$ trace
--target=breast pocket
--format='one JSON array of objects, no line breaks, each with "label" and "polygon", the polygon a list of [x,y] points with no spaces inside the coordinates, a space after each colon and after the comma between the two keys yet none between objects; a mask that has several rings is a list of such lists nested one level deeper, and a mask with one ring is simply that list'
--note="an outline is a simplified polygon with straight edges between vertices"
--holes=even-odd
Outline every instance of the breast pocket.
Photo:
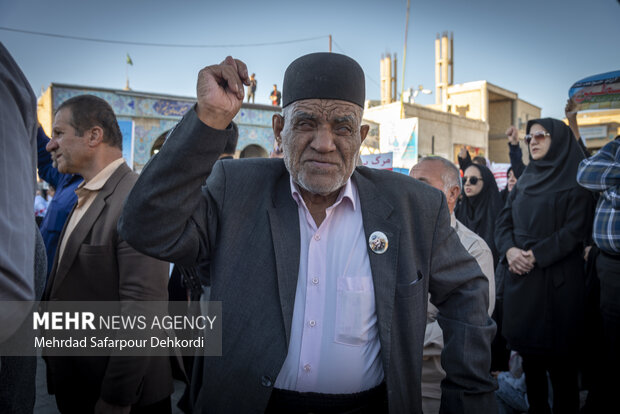
[{"label": "breast pocket", "polygon": [[88,245],[84,244],[80,246],[79,253],[85,255],[110,255],[112,252],[112,247],[108,245]]},{"label": "breast pocket", "polygon": [[374,290],[371,277],[339,277],[337,281],[337,300],[336,309],[335,342],[347,345],[356,346],[360,346],[368,341],[370,336],[370,332],[374,322],[375,315]]},{"label": "breast pocket", "polygon": [[408,283],[398,283],[396,287],[396,296],[403,298],[407,298],[412,296],[419,292],[423,292],[424,278],[423,274],[419,271],[416,272],[416,278],[412,281]]}]

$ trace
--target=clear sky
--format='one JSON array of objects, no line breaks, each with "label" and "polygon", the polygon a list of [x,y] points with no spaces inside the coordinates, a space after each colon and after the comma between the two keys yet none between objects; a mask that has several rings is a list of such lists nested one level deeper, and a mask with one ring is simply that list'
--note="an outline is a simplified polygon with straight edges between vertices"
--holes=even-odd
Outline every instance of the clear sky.
[{"label": "clear sky", "polygon": [[[136,91],[195,96],[196,73],[204,66],[219,62],[228,54],[245,61],[258,80],[256,103],[266,103],[273,84],[280,86],[286,66],[297,57],[307,53],[328,50],[328,34],[334,36],[333,51],[349,55],[361,64],[366,74],[366,99],[379,99],[379,63],[382,53],[389,52],[398,54],[398,90],[401,90],[406,0],[289,0],[285,1],[141,0],[0,0],[0,27],[65,35],[119,41],[197,45],[241,45],[277,42],[320,37],[310,41],[264,46],[199,48],[155,47],[90,42],[33,35],[0,30],[0,39],[24,71],[37,95],[52,82],[121,89],[125,86],[126,54],[131,55],[134,65],[129,67],[130,85]],[[484,80],[518,93],[521,98],[542,108],[543,116],[562,117],[569,87],[576,81],[594,74],[620,69],[620,3],[616,0],[412,0],[404,88],[422,86],[434,90],[434,40],[437,33],[451,30],[454,34],[454,83]],[[434,102],[434,95],[418,97],[417,102],[425,104]]]}]

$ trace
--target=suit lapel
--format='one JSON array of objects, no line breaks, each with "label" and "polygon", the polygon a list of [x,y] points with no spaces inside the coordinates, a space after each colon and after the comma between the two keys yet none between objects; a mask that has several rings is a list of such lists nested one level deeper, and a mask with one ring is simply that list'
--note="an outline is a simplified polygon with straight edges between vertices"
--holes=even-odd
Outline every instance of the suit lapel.
[{"label": "suit lapel", "polygon": [[375,292],[375,303],[381,346],[381,350],[384,372],[388,372],[389,367],[391,344],[391,325],[395,295],[400,229],[398,223],[393,222],[392,212],[394,208],[380,196],[379,189],[368,179],[362,175],[356,170],[353,175],[353,179],[358,189],[362,211],[363,222],[366,240],[368,240],[373,232],[379,231],[385,234],[388,240],[388,249],[382,254],[377,254],[368,247],[368,253],[373,279],[373,284]]},{"label": "suit lapel", "polygon": [[[112,193],[123,176],[130,171],[126,164],[122,164],[115,171],[98,193],[90,206],[73,230],[66,243],[62,258],[57,257],[55,261],[55,268],[52,272],[53,278],[51,277],[49,283],[50,288],[49,293],[53,293],[60,286],[70,270],[72,266],[80,247],[84,242],[99,216],[106,206],[106,201],[108,197]],[[75,205],[73,210],[64,226],[59,243],[59,248],[68,223],[75,210]]]},{"label": "suit lapel", "polygon": [[296,289],[299,270],[300,240],[298,208],[296,203],[291,196],[289,175],[284,173],[277,183],[274,193],[273,204],[268,211],[275,254],[280,303],[281,305],[287,344],[289,343],[294,306]]}]

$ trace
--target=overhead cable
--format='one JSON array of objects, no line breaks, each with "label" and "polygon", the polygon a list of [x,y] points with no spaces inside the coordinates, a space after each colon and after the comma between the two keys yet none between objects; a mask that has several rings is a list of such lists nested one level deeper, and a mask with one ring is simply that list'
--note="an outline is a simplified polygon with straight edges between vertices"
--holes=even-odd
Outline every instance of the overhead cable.
[{"label": "overhead cable", "polygon": [[219,45],[211,44],[177,44],[161,43],[139,42],[93,38],[65,35],[33,31],[4,27],[0,26],[0,30],[27,34],[41,36],[68,39],[73,40],[94,42],[101,43],[129,45],[139,46],[156,47],[181,48],[224,48],[247,47],[253,47],[268,46],[295,43],[327,38],[328,35],[319,36],[307,38],[258,43],[236,44],[223,44]]}]

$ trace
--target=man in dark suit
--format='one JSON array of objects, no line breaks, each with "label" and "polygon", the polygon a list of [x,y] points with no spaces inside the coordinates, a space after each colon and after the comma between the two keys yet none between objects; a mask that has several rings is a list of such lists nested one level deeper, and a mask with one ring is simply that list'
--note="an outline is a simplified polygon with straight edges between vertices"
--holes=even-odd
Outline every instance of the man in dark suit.
[{"label": "man in dark suit", "polygon": [[[44,295],[44,301],[167,301],[168,264],[140,254],[128,245],[118,234],[116,229],[123,201],[138,177],[126,164],[122,157],[122,136],[112,108],[103,100],[91,95],[81,95],[63,102],[55,114],[52,138],[46,147],[56,162],[60,173],[80,174],[85,180],[77,189],[78,201],[71,213],[61,235],[52,270]],[[58,408],[64,413],[169,413],[172,382],[170,361],[163,357],[46,357],[48,372],[48,388],[56,397]]]},{"label": "man in dark suit", "polygon": [[195,366],[194,378],[202,371],[203,385],[194,389],[194,412],[233,413],[325,412],[370,413],[421,413],[420,377],[428,292],[439,310],[438,319],[446,337],[443,359],[446,375],[442,395],[443,411],[453,413],[495,412],[494,382],[490,375],[490,343],[496,328],[488,316],[488,283],[474,259],[468,255],[452,228],[444,195],[404,175],[354,166],[369,126],[361,124],[365,96],[363,70],[354,60],[339,54],[319,53],[299,57],[285,71],[282,115],[273,115],[274,136],[284,152],[284,159],[216,160],[228,137],[238,133],[232,120],[243,103],[243,86],[250,83],[244,62],[228,57],[220,64],[204,68],[198,75],[198,103],[173,130],[162,149],[145,168],[127,200],[119,225],[120,234],[138,251],[188,266],[208,257],[211,268],[211,300],[222,301],[223,356],[203,358],[201,366]]}]

